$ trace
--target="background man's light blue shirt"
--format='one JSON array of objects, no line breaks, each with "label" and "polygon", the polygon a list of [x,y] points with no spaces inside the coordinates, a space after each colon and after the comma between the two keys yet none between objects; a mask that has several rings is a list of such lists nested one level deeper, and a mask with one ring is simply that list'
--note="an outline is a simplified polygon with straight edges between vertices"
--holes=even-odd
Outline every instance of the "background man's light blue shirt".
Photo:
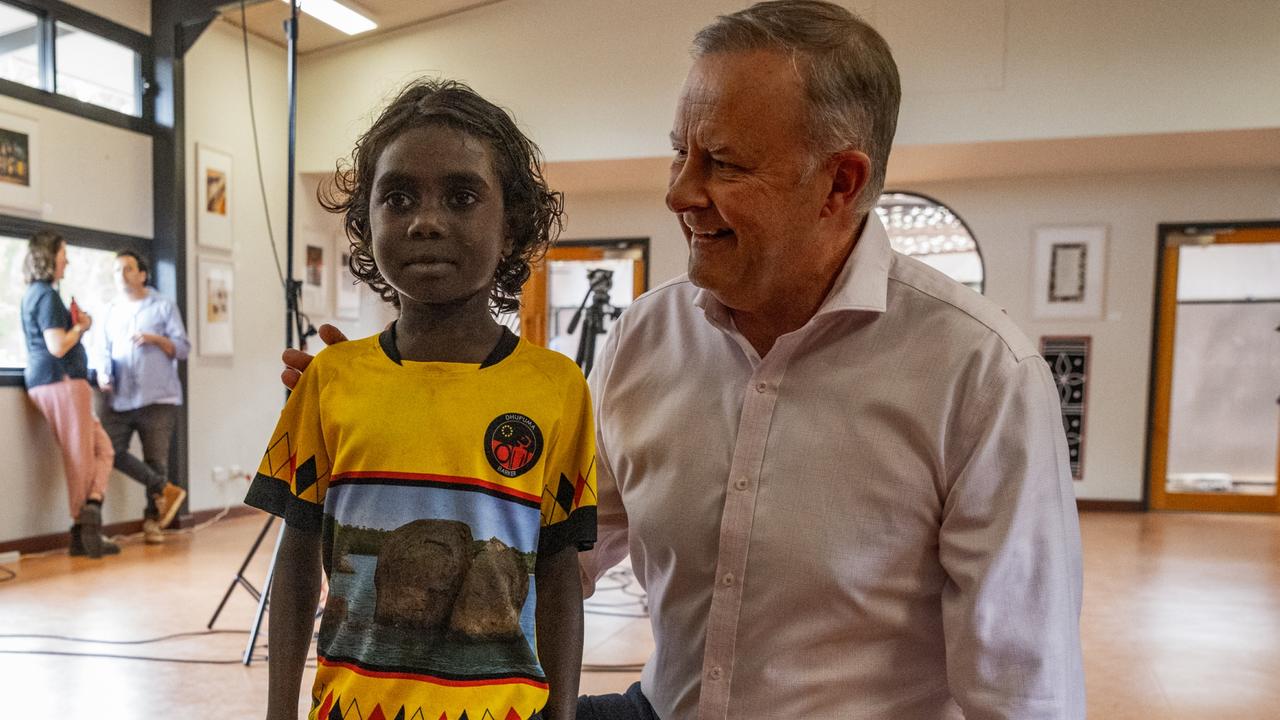
[{"label": "background man's light blue shirt", "polygon": [[[103,332],[95,364],[100,375],[110,381],[113,391],[108,397],[111,408],[120,413],[155,404],[182,405],[182,390],[177,371],[177,361],[188,358],[190,344],[182,320],[173,302],[149,288],[147,296],[139,302],[124,298],[113,301],[106,311],[102,324]],[[159,347],[153,344],[136,345],[132,338],[138,333],[150,333],[166,337],[174,344],[175,355],[171,358]]]}]

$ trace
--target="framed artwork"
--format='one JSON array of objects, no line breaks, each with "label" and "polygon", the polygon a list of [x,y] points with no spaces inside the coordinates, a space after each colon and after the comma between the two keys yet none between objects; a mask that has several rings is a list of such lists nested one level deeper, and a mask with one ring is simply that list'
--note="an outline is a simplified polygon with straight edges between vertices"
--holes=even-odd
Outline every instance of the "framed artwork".
[{"label": "framed artwork", "polygon": [[38,127],[36,121],[0,112],[0,206],[19,209],[40,211],[42,204],[39,181]]},{"label": "framed artwork", "polygon": [[230,155],[203,144],[196,143],[196,239],[199,246],[229,251],[233,248],[232,224],[234,205],[232,193],[234,186],[232,171],[232,159]]},{"label": "framed artwork", "polygon": [[232,261],[202,256],[197,258],[198,294],[198,351],[201,356],[231,356],[234,350],[234,269]]},{"label": "framed artwork", "polygon": [[326,234],[314,231],[304,231],[299,238],[295,250],[294,266],[301,284],[301,308],[304,313],[317,316],[328,316],[331,312],[329,301],[329,290],[332,259],[333,254],[331,241]]},{"label": "framed artwork", "polygon": [[1107,228],[1103,226],[1055,226],[1037,228],[1034,232],[1034,260],[1032,288],[1032,316],[1037,319],[1103,319],[1103,293]]},{"label": "framed artwork", "polygon": [[350,252],[344,237],[337,242],[342,249],[334,253],[336,260],[334,275],[336,291],[335,316],[344,319],[359,319],[360,313],[360,305],[361,289],[355,276],[351,273],[349,264]]},{"label": "framed artwork", "polygon": [[1061,412],[1069,450],[1069,458],[1073,480],[1082,480],[1082,475],[1089,366],[1090,336],[1046,336],[1041,338],[1041,353],[1048,364],[1057,387],[1061,406]]}]

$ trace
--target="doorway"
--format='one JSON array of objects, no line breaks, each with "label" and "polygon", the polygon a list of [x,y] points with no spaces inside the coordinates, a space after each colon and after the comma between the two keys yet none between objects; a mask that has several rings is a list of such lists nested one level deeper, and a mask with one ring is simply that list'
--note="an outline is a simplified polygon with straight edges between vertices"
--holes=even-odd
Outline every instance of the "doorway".
[{"label": "doorway", "polygon": [[[577,360],[581,352],[590,349],[593,358],[603,347],[617,314],[648,288],[649,240],[644,238],[613,240],[562,241],[548,251],[544,261],[534,266],[525,288],[520,317],[521,335],[535,344],[549,347]],[[592,328],[598,331],[584,341],[584,328]],[[595,323],[586,321],[594,307]],[[607,307],[601,308],[607,298]]]},{"label": "doorway", "polygon": [[1280,221],[1202,226],[1160,225],[1148,487],[1151,509],[1280,513],[1280,354]]}]

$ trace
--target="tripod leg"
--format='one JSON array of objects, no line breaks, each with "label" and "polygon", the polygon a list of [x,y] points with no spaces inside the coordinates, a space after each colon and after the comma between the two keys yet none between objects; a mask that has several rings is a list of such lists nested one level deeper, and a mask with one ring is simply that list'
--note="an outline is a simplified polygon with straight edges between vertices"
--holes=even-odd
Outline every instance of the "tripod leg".
[{"label": "tripod leg", "polygon": [[285,527],[283,521],[277,535],[276,541],[264,586],[260,593],[259,601],[253,626],[251,630],[242,661],[245,666],[251,665],[253,652],[260,630],[262,621],[268,604],[271,586]]},{"label": "tripod leg", "polygon": [[207,625],[207,629],[211,629],[219,616],[235,587],[241,583],[248,584],[244,577],[244,573],[270,528],[275,520],[275,516],[268,515],[266,522],[252,545],[218,606]]}]

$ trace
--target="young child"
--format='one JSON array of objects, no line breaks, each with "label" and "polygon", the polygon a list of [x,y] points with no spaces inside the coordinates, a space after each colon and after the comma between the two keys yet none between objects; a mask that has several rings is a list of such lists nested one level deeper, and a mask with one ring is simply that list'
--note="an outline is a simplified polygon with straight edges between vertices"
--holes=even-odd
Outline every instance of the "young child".
[{"label": "young child", "polygon": [[245,502],[286,519],[271,593],[268,719],[295,720],[322,569],[330,583],[317,646],[318,662],[309,718],[523,720],[542,712],[547,719],[574,717],[582,644],[582,607],[576,553],[595,541],[595,474],[591,408],[583,375],[568,358],[525,342],[494,321],[492,311],[514,311],[531,261],[541,255],[559,232],[562,200],[542,179],[538,151],[506,113],[457,82],[420,80],[405,88],[357,143],[349,165],[338,166],[335,195],[321,199],[329,210],[344,213],[353,273],[399,309],[399,318],[380,335],[330,346],[316,356],[288,401]]}]

